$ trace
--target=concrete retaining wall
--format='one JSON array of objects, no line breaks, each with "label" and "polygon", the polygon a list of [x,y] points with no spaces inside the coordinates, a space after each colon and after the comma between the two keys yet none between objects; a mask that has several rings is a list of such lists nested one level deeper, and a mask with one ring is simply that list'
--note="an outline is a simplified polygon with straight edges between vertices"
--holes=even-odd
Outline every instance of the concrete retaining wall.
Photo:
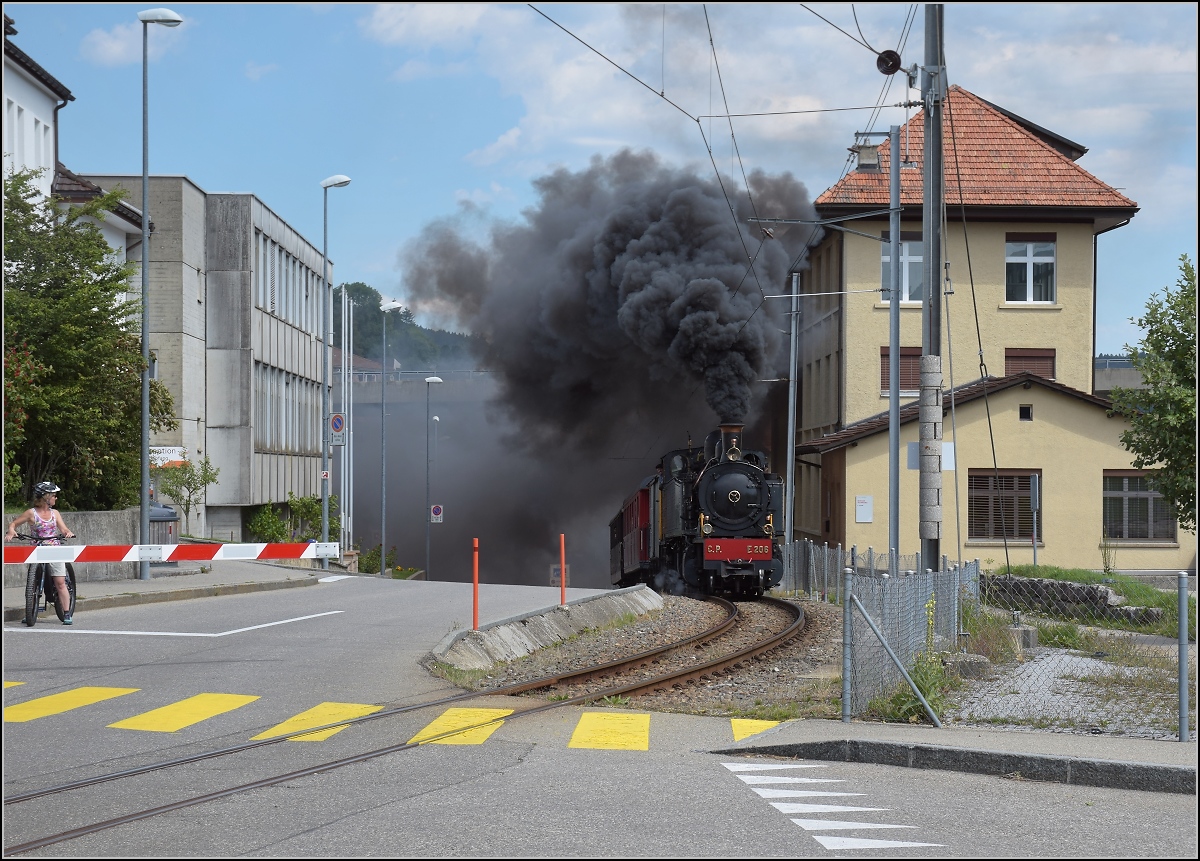
[{"label": "concrete retaining wall", "polygon": [[[140,525],[140,510],[135,508],[116,511],[63,511],[62,515],[72,533],[78,536],[76,543],[94,545],[125,545],[136,544]],[[138,563],[134,562],[119,563],[84,563],[73,565],[77,582],[135,579],[139,576]],[[26,565],[4,565],[3,584],[5,588],[24,585],[26,578]],[[4,515],[4,530],[16,518],[18,514]]]},{"label": "concrete retaining wall", "polygon": [[644,584],[570,602],[564,607],[554,607],[542,612],[503,620],[472,631],[450,632],[433,650],[430,657],[461,669],[487,669],[500,662],[514,660],[588,630],[611,624],[626,614],[640,615],[663,607],[662,597]]}]

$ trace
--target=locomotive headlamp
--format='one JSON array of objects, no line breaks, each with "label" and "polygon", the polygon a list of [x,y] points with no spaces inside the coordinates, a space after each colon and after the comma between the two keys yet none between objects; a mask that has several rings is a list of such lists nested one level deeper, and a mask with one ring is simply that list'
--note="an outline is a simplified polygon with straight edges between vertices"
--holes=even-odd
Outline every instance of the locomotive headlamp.
[{"label": "locomotive headlamp", "polygon": [[703,534],[708,535],[712,533],[713,529],[712,525],[706,521],[702,528]]}]

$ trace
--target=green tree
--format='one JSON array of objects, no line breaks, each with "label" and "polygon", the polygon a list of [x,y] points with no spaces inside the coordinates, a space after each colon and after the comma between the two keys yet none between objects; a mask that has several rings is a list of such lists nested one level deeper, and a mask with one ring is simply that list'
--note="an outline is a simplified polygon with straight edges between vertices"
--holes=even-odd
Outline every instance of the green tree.
[{"label": "green tree", "polygon": [[206,454],[200,464],[194,464],[188,459],[179,464],[152,468],[159,491],[169,497],[184,509],[185,521],[184,533],[190,535],[190,512],[199,502],[200,497],[208,486],[217,483],[220,470],[212,466],[209,458]]},{"label": "green tree", "polygon": [[1121,435],[1122,445],[1134,455],[1133,466],[1148,470],[1149,483],[1175,511],[1180,527],[1194,532],[1196,527],[1197,449],[1196,439],[1197,297],[1195,268],[1186,254],[1180,257],[1180,275],[1174,289],[1166,288],[1163,295],[1151,294],[1143,317],[1130,319],[1144,332],[1136,350],[1126,346],[1135,369],[1141,373],[1144,388],[1115,388],[1111,394],[1114,411],[1126,417],[1132,428]]},{"label": "green tree", "polygon": [[[26,499],[33,484],[49,478],[64,486],[64,507],[106,509],[138,504],[140,489],[141,372],[144,366],[136,323],[140,306],[124,297],[135,268],[112,251],[96,224],[121,198],[125,192],[108,193],[79,206],[67,206],[57,199],[43,197],[34,183],[41,171],[16,171],[4,177],[4,319],[6,343],[27,345],[31,364],[46,373],[16,385],[25,390],[23,433],[5,441],[6,494],[11,482]],[[175,428],[173,397],[160,382],[151,382],[151,430]],[[6,360],[6,397],[10,371]]]},{"label": "green tree", "polygon": [[[380,309],[382,298],[379,292],[363,282],[352,282],[339,285],[333,292],[333,310],[334,344],[341,347],[341,297],[343,290],[353,305],[354,348],[357,355],[378,361],[381,357],[381,328],[383,324],[383,314]],[[388,357],[397,356],[400,334],[415,326],[415,317],[410,309],[402,308],[388,314]]]},{"label": "green tree", "polygon": [[45,404],[40,401],[40,381],[48,371],[33,355],[26,344],[6,344],[4,355],[4,497],[16,499],[21,495],[22,477],[21,468],[10,455],[18,449],[25,440],[29,411],[44,408]]}]

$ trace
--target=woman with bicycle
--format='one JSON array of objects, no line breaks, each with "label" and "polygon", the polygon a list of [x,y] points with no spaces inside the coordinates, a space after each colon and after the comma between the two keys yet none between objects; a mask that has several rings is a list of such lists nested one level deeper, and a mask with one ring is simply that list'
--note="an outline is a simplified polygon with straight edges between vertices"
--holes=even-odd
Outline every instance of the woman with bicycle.
[{"label": "woman with bicycle", "polygon": [[[34,507],[21,514],[9,524],[5,541],[15,540],[17,527],[30,523],[33,537],[42,545],[61,545],[61,538],[75,538],[74,534],[68,529],[60,513],[54,508],[60,488],[52,482],[45,481],[37,484],[34,490]],[[58,595],[59,607],[64,608],[63,625],[72,625],[72,617],[69,611],[72,606],[65,562],[49,562],[50,572]]]}]

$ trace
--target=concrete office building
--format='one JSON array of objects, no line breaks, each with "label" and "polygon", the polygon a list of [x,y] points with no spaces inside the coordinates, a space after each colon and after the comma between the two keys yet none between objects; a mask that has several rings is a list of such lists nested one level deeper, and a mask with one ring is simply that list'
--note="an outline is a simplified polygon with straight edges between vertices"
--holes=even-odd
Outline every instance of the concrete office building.
[{"label": "concrete office building", "polygon": [[[242,528],[254,507],[270,502],[287,502],[289,491],[300,497],[320,494],[322,415],[322,253],[255,196],[247,193],[208,193],[184,176],[151,176],[150,207],[154,231],[150,246],[150,344],[153,374],[167,386],[175,400],[179,426],[174,432],[154,434],[152,446],[181,448],[195,461],[207,456],[220,473],[218,483],[209,487],[201,509],[191,515],[191,530],[194,535],[237,541],[248,539]],[[131,200],[141,200],[141,176],[91,175],[82,178],[106,190],[124,186]]]}]

